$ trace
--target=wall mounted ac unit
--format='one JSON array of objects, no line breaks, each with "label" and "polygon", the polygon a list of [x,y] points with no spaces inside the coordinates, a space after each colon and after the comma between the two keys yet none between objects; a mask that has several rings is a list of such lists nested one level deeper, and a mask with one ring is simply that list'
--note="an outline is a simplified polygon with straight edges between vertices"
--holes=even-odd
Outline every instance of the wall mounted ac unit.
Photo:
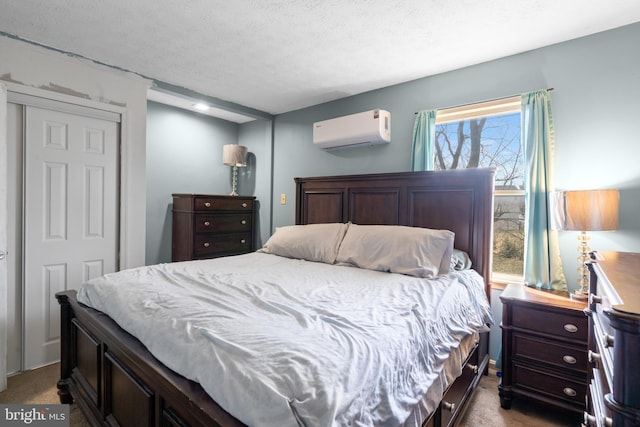
[{"label": "wall mounted ac unit", "polygon": [[379,109],[373,110],[313,123],[313,142],[316,147],[327,150],[331,150],[349,148],[368,145],[383,144],[390,142],[390,112]]}]

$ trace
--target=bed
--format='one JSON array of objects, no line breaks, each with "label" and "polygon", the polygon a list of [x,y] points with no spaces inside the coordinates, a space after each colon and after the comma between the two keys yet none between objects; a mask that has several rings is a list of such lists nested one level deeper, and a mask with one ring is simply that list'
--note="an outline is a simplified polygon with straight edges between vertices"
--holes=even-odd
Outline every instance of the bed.
[{"label": "bed", "polygon": [[[106,314],[79,302],[76,290],[57,294],[61,309],[61,378],[58,383],[61,403],[77,402],[93,425],[245,426],[239,419],[255,420],[260,407],[258,385],[253,383],[253,375],[247,374],[240,385],[246,387],[246,401],[233,407],[234,417],[221,407],[230,408],[226,396],[235,390],[211,363],[207,367],[191,364],[195,371],[185,375],[199,378],[196,383],[166,366],[173,363],[160,353],[164,364],[150,352],[155,340],[146,338],[146,345],[123,329]],[[456,171],[396,173],[304,178],[296,178],[296,225],[343,225],[346,230],[343,239],[353,230],[371,230],[380,225],[410,227],[414,229],[451,230],[456,252],[468,256],[488,300],[494,170],[485,169]],[[488,365],[488,333],[467,334],[442,362],[437,391],[430,390],[419,402],[412,404],[409,416],[400,425],[447,426],[459,422],[471,394]],[[348,277],[347,282],[373,282],[389,274],[367,269],[364,279],[351,278],[358,268],[286,258],[268,251],[209,261],[193,261],[199,269],[213,268],[219,270],[239,268],[244,264],[264,272],[262,280],[269,279],[270,263],[274,260],[283,265],[291,262],[311,265],[314,276],[326,277],[335,270]],[[107,304],[104,309],[122,324],[127,313]],[[149,268],[142,271],[155,271],[159,277],[166,275],[163,268],[182,268],[184,263]],[[215,383],[218,377],[222,387],[214,393],[205,391],[207,381]],[[409,275],[393,275],[406,282],[403,287],[411,288],[415,279]],[[376,419],[359,419],[353,424],[378,425]],[[350,423],[346,419],[333,418],[326,424],[340,425]],[[311,294],[315,285],[307,283],[299,295]],[[160,342],[167,332],[158,324],[156,336]],[[259,294],[271,282],[267,281],[256,287]],[[327,368],[323,366],[320,377],[329,377]],[[220,365],[229,366],[230,359],[219,359]],[[322,413],[336,410],[320,411],[319,423],[326,423]],[[359,414],[369,415],[370,411],[364,405]],[[188,345],[175,345],[187,353]],[[299,407],[293,412],[303,414],[306,409]],[[199,372],[210,379],[200,381]],[[343,259],[343,265],[355,261]],[[306,424],[303,415],[298,424]],[[157,279],[158,290],[163,288]],[[152,287],[155,281],[147,280]]]}]

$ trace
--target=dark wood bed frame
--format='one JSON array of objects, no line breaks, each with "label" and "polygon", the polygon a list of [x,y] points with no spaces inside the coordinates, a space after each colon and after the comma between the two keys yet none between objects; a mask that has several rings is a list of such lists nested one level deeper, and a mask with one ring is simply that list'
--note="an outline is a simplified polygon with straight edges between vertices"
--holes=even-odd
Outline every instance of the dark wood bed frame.
[{"label": "dark wood bed frame", "polygon": [[[209,397],[199,385],[175,373],[156,360],[138,340],[123,330],[109,316],[76,302],[76,291],[71,290],[56,294],[61,307],[61,379],[57,382],[61,403],[76,402],[93,425],[123,426],[243,426],[240,422],[226,412]],[[487,295],[490,296],[489,273],[490,266],[494,171],[490,168],[465,170],[296,178],[296,224],[350,221],[359,224],[391,224],[451,230],[455,232],[455,247],[468,252],[473,262],[473,267],[485,278]],[[440,404],[423,426],[453,426],[459,422],[471,394],[488,366],[488,334],[484,333],[475,349],[466,361],[462,373],[447,390]]]}]

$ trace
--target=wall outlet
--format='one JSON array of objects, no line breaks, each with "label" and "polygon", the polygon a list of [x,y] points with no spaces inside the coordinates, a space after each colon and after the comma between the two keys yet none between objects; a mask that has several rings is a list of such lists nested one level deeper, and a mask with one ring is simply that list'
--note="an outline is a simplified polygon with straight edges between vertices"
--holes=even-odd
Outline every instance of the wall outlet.
[{"label": "wall outlet", "polygon": [[280,203],[283,205],[287,204],[286,203],[286,194],[282,193],[284,194],[281,194],[280,199]]}]

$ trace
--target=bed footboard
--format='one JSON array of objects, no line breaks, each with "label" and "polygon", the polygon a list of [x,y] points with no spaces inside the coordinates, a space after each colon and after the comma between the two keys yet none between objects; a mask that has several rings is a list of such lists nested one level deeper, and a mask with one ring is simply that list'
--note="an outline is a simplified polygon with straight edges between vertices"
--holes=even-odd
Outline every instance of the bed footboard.
[{"label": "bed footboard", "polygon": [[61,377],[57,385],[61,403],[77,403],[92,425],[149,426],[238,426],[244,425],[227,413],[209,397],[199,385],[176,374],[154,358],[140,342],[122,329],[112,320],[102,313],[78,303],[76,299],[76,291],[67,291],[56,294],[61,310]]}]

